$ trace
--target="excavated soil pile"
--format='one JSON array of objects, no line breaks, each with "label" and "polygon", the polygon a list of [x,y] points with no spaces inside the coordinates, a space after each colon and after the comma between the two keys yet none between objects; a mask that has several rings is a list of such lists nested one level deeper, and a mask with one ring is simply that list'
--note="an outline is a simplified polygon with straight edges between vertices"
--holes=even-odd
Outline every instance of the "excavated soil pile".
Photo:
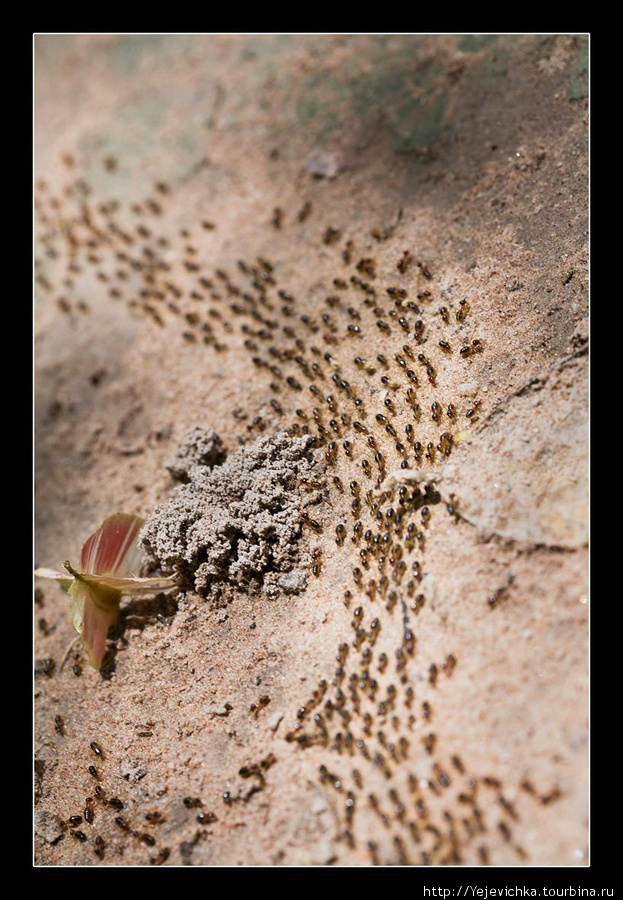
[{"label": "excavated soil pile", "polygon": [[140,534],[147,554],[166,571],[180,573],[182,585],[205,597],[220,599],[226,586],[262,588],[267,597],[275,597],[280,589],[292,592],[305,588],[308,579],[304,572],[294,573],[303,516],[309,517],[308,508],[320,499],[317,490],[313,496],[303,493],[302,485],[317,482],[318,468],[310,449],[312,437],[291,438],[284,432],[262,437],[232,454],[221,463],[213,464],[220,454],[221,443],[211,430],[196,427],[191,430],[175,458],[167,467],[188,482],[177,487],[172,498],[155,510]]}]

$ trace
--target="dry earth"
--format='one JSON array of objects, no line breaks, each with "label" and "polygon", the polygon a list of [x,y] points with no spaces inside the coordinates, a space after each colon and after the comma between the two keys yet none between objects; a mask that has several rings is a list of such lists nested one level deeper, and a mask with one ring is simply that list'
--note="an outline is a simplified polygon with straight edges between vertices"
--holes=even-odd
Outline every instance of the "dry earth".
[{"label": "dry earth", "polygon": [[[34,858],[35,866],[325,866],[412,865],[585,866],[588,861],[587,344],[587,37],[580,35],[40,35],[36,40],[35,552],[37,565],[59,567],[113,511],[150,516],[175,488],[166,466],[193,425],[215,429],[227,452],[284,428],[314,436],[323,479],[314,516],[302,521],[301,559],[307,559],[307,589],[270,598],[228,584],[219,603],[191,594],[126,601],[102,673],[89,668],[74,638],[66,594],[54,583],[37,582],[35,600],[35,771]],[[430,482],[381,496],[378,485],[404,461]]]}]

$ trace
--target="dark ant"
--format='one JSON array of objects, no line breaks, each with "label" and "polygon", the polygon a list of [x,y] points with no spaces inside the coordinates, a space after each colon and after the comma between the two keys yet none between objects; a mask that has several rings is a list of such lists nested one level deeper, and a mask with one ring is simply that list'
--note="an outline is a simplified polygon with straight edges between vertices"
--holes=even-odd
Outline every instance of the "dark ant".
[{"label": "dark ant", "polygon": [[260,697],[260,698],[257,704],[252,704],[249,709],[249,712],[253,712],[256,718],[261,710],[265,708],[270,702],[270,698],[267,694]]},{"label": "dark ant", "polygon": [[460,323],[465,319],[469,311],[469,305],[466,299],[460,300],[459,308],[456,312],[456,321]]},{"label": "dark ant", "polygon": [[312,204],[310,201],[306,201],[303,206],[297,214],[297,218],[299,222],[304,222],[308,217],[312,209]]},{"label": "dark ant", "polygon": [[341,233],[340,229],[333,226],[329,226],[325,231],[323,237],[323,243],[328,244],[333,244],[338,240]]},{"label": "dark ant", "polygon": [[210,811],[206,813],[201,811],[196,817],[196,821],[200,824],[205,825],[218,821],[218,819],[215,813]]}]

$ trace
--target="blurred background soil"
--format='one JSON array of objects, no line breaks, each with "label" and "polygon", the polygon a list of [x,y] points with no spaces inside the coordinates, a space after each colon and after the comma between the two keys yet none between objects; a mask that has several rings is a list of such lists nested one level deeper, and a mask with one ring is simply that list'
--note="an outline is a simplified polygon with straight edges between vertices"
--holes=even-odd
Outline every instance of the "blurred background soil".
[{"label": "blurred background soil", "polygon": [[[116,510],[148,516],[174,488],[165,464],[193,425],[213,427],[230,453],[259,435],[306,427],[316,437],[327,474],[317,522],[303,528],[310,565],[307,590],[270,600],[230,589],[220,607],[191,594],[126,602],[104,671],[91,670],[73,640],[67,597],[54,583],[38,583],[35,606],[35,864],[39,866],[584,865],[588,864],[587,597],[587,315],[587,36],[578,35],[43,35],[35,37],[36,290],[35,295],[35,549],[37,566],[77,562],[82,542]],[[406,457],[409,466],[443,476],[394,526],[399,492],[371,507],[368,492]]]}]

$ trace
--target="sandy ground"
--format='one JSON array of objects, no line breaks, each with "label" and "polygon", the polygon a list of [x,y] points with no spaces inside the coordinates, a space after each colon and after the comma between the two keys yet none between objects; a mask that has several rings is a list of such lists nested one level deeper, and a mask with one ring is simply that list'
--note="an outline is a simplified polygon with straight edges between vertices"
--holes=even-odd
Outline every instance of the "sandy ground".
[{"label": "sandy ground", "polygon": [[[588,864],[587,541],[587,40],[583,36],[407,35],[40,35],[36,41],[36,496],[36,565],[60,567],[109,514],[120,511],[149,517],[175,488],[166,464],[193,425],[215,429],[228,452],[281,429],[313,435],[324,474],[314,521],[302,521],[301,558],[307,561],[307,589],[270,597],[227,584],[219,603],[191,593],[125,602],[105,666],[97,673],[74,644],[67,595],[54,583],[37,581],[35,599],[35,866],[584,866]],[[404,461],[431,485],[386,480]]]}]

